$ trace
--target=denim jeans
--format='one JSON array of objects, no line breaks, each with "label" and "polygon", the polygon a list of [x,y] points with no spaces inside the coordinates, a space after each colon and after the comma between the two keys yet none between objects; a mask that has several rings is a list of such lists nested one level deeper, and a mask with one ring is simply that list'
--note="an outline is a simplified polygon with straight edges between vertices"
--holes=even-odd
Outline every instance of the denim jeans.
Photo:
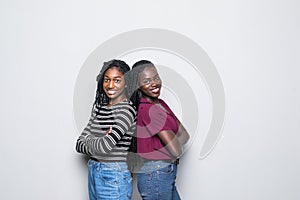
[{"label": "denim jeans", "polygon": [[177,165],[169,163],[162,161],[151,161],[143,164],[138,175],[138,189],[143,200],[180,200],[180,197],[176,188],[175,184],[177,169]]},{"label": "denim jeans", "polygon": [[88,179],[89,199],[92,200],[130,200],[132,193],[132,179],[131,174],[128,169],[126,162],[98,162],[94,160],[89,160],[88,167]]}]

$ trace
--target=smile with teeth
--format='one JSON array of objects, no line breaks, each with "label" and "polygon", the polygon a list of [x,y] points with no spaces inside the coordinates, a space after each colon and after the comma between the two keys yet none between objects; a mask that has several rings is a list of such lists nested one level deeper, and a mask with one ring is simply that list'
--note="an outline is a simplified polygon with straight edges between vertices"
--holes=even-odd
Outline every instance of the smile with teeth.
[{"label": "smile with teeth", "polygon": [[155,88],[151,90],[151,92],[156,93],[158,93],[160,89],[159,88]]},{"label": "smile with teeth", "polygon": [[107,94],[109,95],[113,95],[118,91],[114,90],[107,90]]}]

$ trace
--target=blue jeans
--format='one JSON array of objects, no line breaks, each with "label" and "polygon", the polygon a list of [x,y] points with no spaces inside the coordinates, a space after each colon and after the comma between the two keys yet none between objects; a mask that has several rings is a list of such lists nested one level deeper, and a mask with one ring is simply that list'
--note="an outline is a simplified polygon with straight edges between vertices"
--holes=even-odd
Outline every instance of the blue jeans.
[{"label": "blue jeans", "polygon": [[128,169],[126,162],[98,162],[93,160],[89,160],[88,167],[88,179],[89,199],[92,200],[130,200],[132,195],[132,179],[131,174]]},{"label": "blue jeans", "polygon": [[138,175],[138,189],[143,200],[180,200],[180,197],[176,188],[175,184],[177,169],[177,165],[169,163],[162,161],[151,161],[143,164]]}]

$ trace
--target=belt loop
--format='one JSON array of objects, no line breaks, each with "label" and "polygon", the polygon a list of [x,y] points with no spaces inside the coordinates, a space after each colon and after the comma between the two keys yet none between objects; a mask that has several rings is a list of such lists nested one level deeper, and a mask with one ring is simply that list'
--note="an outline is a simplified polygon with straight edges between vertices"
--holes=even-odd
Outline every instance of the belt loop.
[{"label": "belt loop", "polygon": [[179,158],[178,158],[170,163],[177,165],[179,164]]}]

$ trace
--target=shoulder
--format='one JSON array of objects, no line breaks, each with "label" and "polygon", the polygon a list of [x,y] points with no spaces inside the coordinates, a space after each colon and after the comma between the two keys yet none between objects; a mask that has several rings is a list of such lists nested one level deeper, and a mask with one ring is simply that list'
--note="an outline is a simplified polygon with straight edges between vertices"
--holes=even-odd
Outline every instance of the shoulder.
[{"label": "shoulder", "polygon": [[168,107],[167,103],[163,100],[162,99],[158,99],[160,104],[162,104]]},{"label": "shoulder", "polygon": [[159,103],[166,109],[167,109],[168,112],[172,112],[172,110],[171,109],[165,101],[161,99],[159,99]]},{"label": "shoulder", "polygon": [[146,100],[147,99],[141,98],[138,109],[138,111],[144,110],[143,111],[149,110],[150,108],[153,104]]},{"label": "shoulder", "polygon": [[141,113],[145,114],[143,113],[148,113],[150,109],[155,105],[145,99],[143,98],[142,98],[139,105],[138,110],[138,112],[139,116]]},{"label": "shoulder", "polygon": [[140,106],[138,112],[138,116],[145,117],[145,118],[158,119],[160,120],[161,118],[165,119],[167,114],[159,105],[150,103],[148,104],[140,104]]}]

